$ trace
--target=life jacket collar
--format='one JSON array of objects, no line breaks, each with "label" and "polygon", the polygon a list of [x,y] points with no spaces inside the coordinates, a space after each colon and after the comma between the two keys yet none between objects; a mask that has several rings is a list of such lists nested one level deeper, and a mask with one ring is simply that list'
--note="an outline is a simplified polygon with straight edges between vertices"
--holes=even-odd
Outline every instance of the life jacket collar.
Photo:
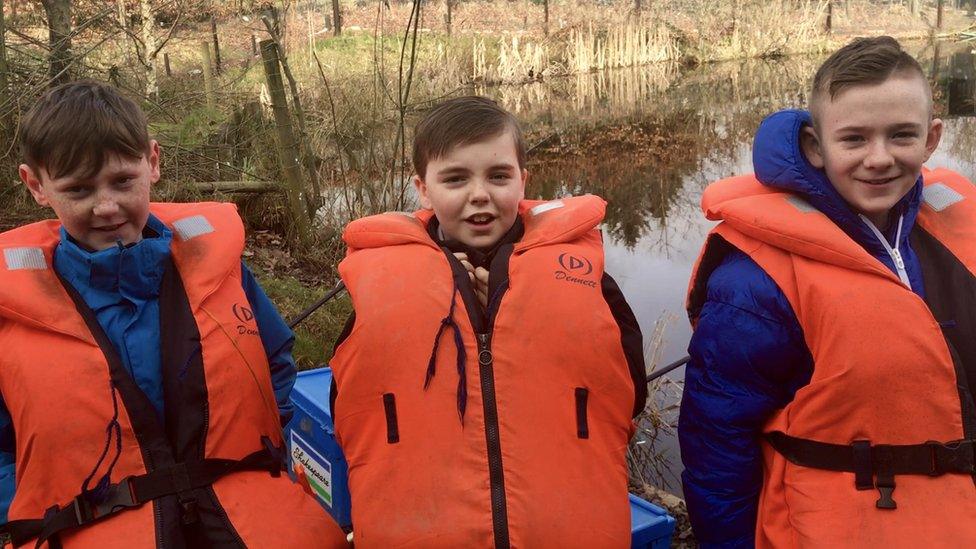
[{"label": "life jacket collar", "polygon": [[[606,202],[593,194],[548,201],[534,200],[524,200],[519,203],[519,213],[525,226],[524,236],[516,245],[513,253],[518,254],[537,246],[572,241],[598,226],[605,214]],[[353,250],[406,244],[422,244],[439,249],[438,245],[429,235],[427,227],[434,215],[433,210],[423,209],[413,213],[393,212],[371,216],[353,221],[344,230],[343,239],[349,248],[350,254]]]}]

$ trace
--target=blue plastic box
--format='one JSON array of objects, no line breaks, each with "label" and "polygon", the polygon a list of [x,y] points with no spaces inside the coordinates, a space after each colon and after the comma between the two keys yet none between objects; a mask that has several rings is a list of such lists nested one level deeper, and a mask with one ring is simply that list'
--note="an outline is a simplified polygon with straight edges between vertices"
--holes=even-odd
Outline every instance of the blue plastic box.
[{"label": "blue plastic box", "polygon": [[335,437],[334,425],[330,414],[329,399],[333,372],[328,368],[321,368],[299,372],[291,397],[295,407],[294,416],[286,427],[285,434],[290,454],[290,474],[295,477],[296,468],[302,468],[317,499],[341,527],[348,527],[351,523],[348,483],[348,466]]},{"label": "blue plastic box", "polygon": [[632,548],[647,549],[666,549],[670,547],[670,541],[675,528],[675,519],[668,514],[663,508],[646,501],[630,493],[630,499],[632,534]]},{"label": "blue plastic box", "polygon": [[[320,502],[342,527],[350,527],[350,499],[347,480],[348,466],[335,439],[334,428],[329,408],[329,403],[332,375],[330,368],[320,368],[299,373],[291,396],[295,406],[295,415],[286,428],[293,472],[297,466],[304,468],[306,477]],[[630,499],[632,534],[632,547],[636,549],[668,549],[675,526],[675,520],[663,509],[631,494]]]}]

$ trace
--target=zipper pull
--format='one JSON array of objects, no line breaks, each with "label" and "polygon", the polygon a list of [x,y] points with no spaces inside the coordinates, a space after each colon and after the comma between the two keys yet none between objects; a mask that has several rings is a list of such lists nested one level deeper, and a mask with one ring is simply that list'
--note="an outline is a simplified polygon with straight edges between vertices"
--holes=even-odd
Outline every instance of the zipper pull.
[{"label": "zipper pull", "polygon": [[490,335],[486,333],[484,334],[476,334],[479,345],[479,355],[478,359],[480,365],[487,366],[491,365],[493,362],[493,355],[490,349]]},{"label": "zipper pull", "polygon": [[892,248],[891,253],[893,259],[896,265],[899,270],[905,270],[905,264],[899,249],[897,248]]}]

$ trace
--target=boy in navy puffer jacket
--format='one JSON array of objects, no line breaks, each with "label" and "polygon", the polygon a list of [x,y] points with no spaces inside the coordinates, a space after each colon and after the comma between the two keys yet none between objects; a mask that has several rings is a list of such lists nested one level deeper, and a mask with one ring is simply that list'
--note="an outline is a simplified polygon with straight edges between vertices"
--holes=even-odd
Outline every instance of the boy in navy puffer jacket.
[{"label": "boy in navy puffer jacket", "polygon": [[[940,142],[942,121],[932,117],[932,96],[918,63],[890,37],[855,40],[831,56],[817,71],[809,111],[784,111],[770,115],[759,127],[754,146],[755,181],[750,177],[721,181],[707,189],[703,204],[710,219],[724,220],[710,237],[692,283],[688,310],[696,329],[692,339],[679,427],[685,494],[695,534],[704,547],[898,545],[976,539],[971,520],[954,520],[952,513],[909,511],[932,492],[945,498],[944,507],[971,512],[976,507],[976,492],[967,474],[972,468],[972,444],[925,446],[927,440],[973,439],[972,391],[976,373],[972,308],[976,286],[971,236],[976,223],[970,184],[946,170],[922,174],[922,166]],[[926,424],[928,410],[944,410],[938,425]],[[877,309],[880,320],[864,312]],[[936,379],[949,380],[939,390]]]}]

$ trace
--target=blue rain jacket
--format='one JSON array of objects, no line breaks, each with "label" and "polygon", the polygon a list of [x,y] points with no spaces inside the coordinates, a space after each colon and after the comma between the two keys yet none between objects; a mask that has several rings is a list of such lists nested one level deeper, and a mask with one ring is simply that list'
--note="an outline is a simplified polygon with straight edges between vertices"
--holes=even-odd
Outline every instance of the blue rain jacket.
[{"label": "blue rain jacket", "polygon": [[[81,248],[61,228],[61,240],[55,252],[54,265],[57,272],[78,291],[95,313],[97,320],[119,353],[121,359],[136,383],[154,405],[162,420],[163,414],[162,376],[159,337],[159,289],[165,264],[170,254],[171,231],[154,216],[150,216],[147,225],[146,237],[138,243],[124,248],[115,247],[97,252],[89,252]],[[293,407],[289,397],[298,372],[291,353],[295,337],[250,271],[242,262],[242,285],[254,315],[270,367],[272,383],[283,425],[293,415]],[[0,397],[0,523],[7,522],[7,512],[15,493],[15,438],[10,415]]]},{"label": "blue rain jacket", "polygon": [[[814,365],[793,309],[774,281],[748,255],[733,249],[712,273],[707,284],[706,299],[688,349],[691,359],[687,367],[678,430],[683,466],[683,487],[694,532],[703,547],[753,547],[758,501],[762,485],[762,464],[760,441],[763,425],[773,412],[789,403],[798,389],[809,383]],[[756,177],[766,186],[797,194],[826,215],[848,235],[897,274],[895,264],[883,244],[834,189],[823,171],[812,167],[801,151],[799,138],[801,128],[812,123],[808,112],[788,109],[770,115],[761,123],[754,140],[753,161]],[[893,248],[899,212],[903,216],[902,229],[897,246],[904,260],[908,278],[915,293],[924,297],[920,264],[908,241],[921,202],[922,178],[894,208],[889,228],[879,227]]]}]

